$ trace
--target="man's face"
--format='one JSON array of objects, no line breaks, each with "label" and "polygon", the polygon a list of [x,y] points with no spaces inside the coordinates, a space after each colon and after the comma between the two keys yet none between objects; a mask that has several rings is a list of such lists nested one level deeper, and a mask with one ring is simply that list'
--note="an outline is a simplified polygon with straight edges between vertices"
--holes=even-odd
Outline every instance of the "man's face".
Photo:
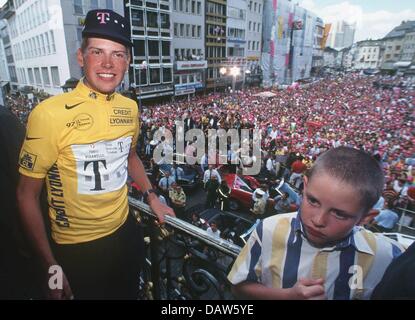
[{"label": "man's face", "polygon": [[83,53],[79,48],[77,55],[78,63],[83,68],[85,76],[85,84],[92,89],[103,94],[112,94],[123,79],[124,75],[128,68],[130,59],[127,48],[121,44],[110,40],[98,38],[89,38],[87,46]]},{"label": "man's face", "polygon": [[311,179],[304,178],[304,198],[301,205],[301,217],[307,238],[312,244],[318,247],[331,246],[348,235],[355,225],[359,223],[364,214],[361,205],[359,195],[353,187],[338,180],[326,174],[317,172]]}]

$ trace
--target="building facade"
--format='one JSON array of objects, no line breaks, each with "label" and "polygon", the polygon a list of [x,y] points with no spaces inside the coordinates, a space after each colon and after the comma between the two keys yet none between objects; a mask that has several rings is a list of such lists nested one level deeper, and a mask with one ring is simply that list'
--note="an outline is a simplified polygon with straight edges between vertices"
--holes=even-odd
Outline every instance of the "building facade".
[{"label": "building facade", "polygon": [[323,66],[323,52],[324,46],[323,42],[325,25],[322,19],[318,17],[314,16],[313,18],[314,32],[313,43],[313,47],[311,67],[311,74],[319,74],[320,71]]},{"label": "building facade", "polygon": [[205,10],[205,0],[172,0],[172,10],[171,17],[173,28],[173,39],[172,43],[174,62],[174,80],[175,96],[188,95],[203,90],[205,86],[205,82],[207,66],[207,62],[205,58],[205,26],[204,22]]},{"label": "building facade", "polygon": [[246,19],[246,23],[245,27],[246,33],[246,70],[248,70],[245,74],[245,81],[249,84],[259,84],[262,80],[261,60],[262,44],[262,34],[263,26],[262,21],[264,6],[264,0],[247,0]]},{"label": "building facade", "polygon": [[140,98],[140,102],[145,99],[163,97],[170,97],[174,95],[173,72],[172,37],[171,18],[171,12],[172,10],[170,1],[154,0],[125,0],[125,16],[130,19],[131,29],[131,34],[133,42],[133,55],[129,72],[129,81],[130,87],[134,88],[136,93]]},{"label": "building facade", "polygon": [[338,50],[342,49],[346,47],[350,47],[353,43],[356,29],[356,23],[349,23],[345,21],[337,21],[331,25],[331,30],[327,42],[327,46]]},{"label": "building facade", "polygon": [[[9,35],[10,48],[5,47],[7,61],[14,61],[9,66],[12,89],[20,91],[26,87],[53,95],[62,93],[62,86],[70,77],[78,79],[82,77],[82,71],[76,59],[76,51],[80,46],[82,38],[81,34],[86,13],[91,9],[104,8],[111,8],[123,15],[123,5],[120,1],[107,0],[8,0],[8,7],[3,7],[1,17],[6,23]],[[2,36],[4,42],[6,38]]]},{"label": "building facade", "polygon": [[364,40],[366,41],[361,41],[356,44],[356,50],[354,62],[354,69],[360,70],[365,69],[378,69],[380,66],[382,58],[381,54],[383,46],[383,42],[375,40]]},{"label": "building facade", "polygon": [[396,27],[383,38],[384,46],[385,48],[381,64],[381,69],[387,71],[387,70],[391,71],[396,70],[395,64],[401,61],[402,54],[405,41],[407,33],[415,32],[415,21],[403,21],[400,25]]},{"label": "building facade", "polygon": [[207,63],[206,84],[206,88],[213,89],[219,86],[225,86],[229,83],[226,81],[218,81],[220,78],[220,69],[225,67],[226,53],[227,4],[227,0],[206,0],[205,23],[205,52]]}]

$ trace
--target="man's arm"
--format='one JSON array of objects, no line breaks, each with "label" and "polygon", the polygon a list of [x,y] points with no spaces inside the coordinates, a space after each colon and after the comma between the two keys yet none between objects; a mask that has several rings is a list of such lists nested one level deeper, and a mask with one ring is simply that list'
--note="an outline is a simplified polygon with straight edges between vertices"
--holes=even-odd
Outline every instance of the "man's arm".
[{"label": "man's arm", "polygon": [[[27,233],[28,238],[32,245],[40,261],[42,271],[42,275],[46,278],[43,280],[48,280],[49,267],[58,264],[54,257],[47,238],[46,231],[40,206],[40,195],[44,181],[44,179],[33,178],[21,175],[17,190],[17,200],[22,223]],[[63,289],[61,290],[57,289],[53,290],[49,288],[48,293],[48,298],[57,299],[69,299],[73,298],[72,292],[65,276],[63,278]]]},{"label": "man's arm", "polygon": [[321,279],[314,280],[310,279],[301,279],[291,288],[287,288],[283,289],[279,288],[270,288],[258,283],[246,281],[232,286],[232,292],[237,298],[244,299],[273,300],[311,300],[324,299],[326,298],[323,284],[325,280]]},{"label": "man's arm", "polygon": [[[143,193],[148,190],[152,188],[152,186],[147,176],[143,165],[141,161],[138,157],[134,149],[132,149],[129,154],[128,161],[128,170],[129,174],[132,178],[140,187]],[[156,194],[150,193],[148,197],[148,202],[152,210],[157,217],[160,223],[164,223],[164,215],[169,215],[175,217],[173,209],[169,207],[162,204]]]}]

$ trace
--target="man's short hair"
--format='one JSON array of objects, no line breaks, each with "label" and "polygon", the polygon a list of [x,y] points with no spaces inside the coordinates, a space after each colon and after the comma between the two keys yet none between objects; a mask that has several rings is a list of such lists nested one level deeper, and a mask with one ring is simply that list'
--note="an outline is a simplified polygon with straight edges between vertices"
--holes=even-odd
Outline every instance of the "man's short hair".
[{"label": "man's short hair", "polygon": [[307,173],[307,177],[311,180],[314,175],[321,173],[325,173],[337,179],[354,187],[356,191],[360,196],[361,203],[365,212],[367,212],[373,207],[380,197],[382,193],[384,185],[384,175],[382,169],[377,161],[370,155],[363,151],[348,147],[339,147],[328,150],[318,157],[312,168]]}]

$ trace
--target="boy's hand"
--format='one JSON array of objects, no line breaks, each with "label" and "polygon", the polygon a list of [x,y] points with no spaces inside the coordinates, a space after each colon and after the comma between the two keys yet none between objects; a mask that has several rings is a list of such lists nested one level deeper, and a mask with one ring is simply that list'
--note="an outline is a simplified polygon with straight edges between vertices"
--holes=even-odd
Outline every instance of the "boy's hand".
[{"label": "boy's hand", "polygon": [[297,282],[292,289],[293,291],[293,295],[292,299],[303,300],[322,300],[327,299],[324,288],[324,279],[316,279],[318,280],[310,279],[300,278]]}]

